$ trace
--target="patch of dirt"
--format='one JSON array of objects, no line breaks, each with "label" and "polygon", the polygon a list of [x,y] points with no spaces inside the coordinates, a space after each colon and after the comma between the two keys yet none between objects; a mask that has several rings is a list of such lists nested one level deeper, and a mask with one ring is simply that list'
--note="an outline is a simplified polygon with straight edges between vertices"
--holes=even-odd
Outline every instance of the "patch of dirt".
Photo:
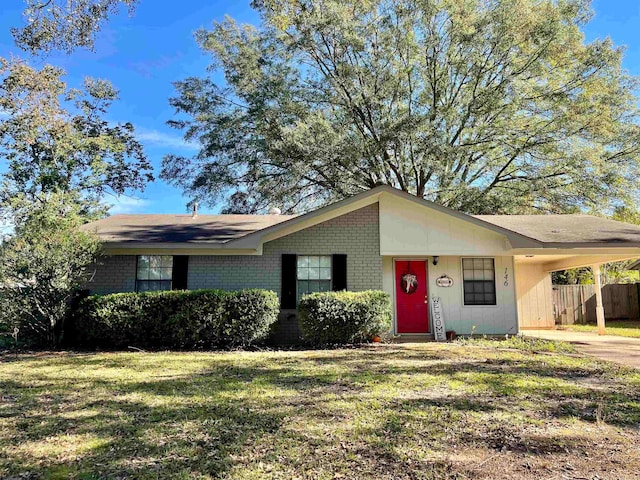
[{"label": "patch of dirt", "polygon": [[638,446],[640,436],[618,433],[612,434],[610,430],[603,430],[595,427],[578,436],[567,434],[563,441],[562,436],[550,432],[533,434],[525,431],[520,435],[506,429],[495,428],[486,439],[487,443],[491,448],[461,448],[449,459],[455,463],[455,470],[461,472],[466,478],[481,480],[507,479],[548,480],[621,480],[640,479],[640,450]]}]

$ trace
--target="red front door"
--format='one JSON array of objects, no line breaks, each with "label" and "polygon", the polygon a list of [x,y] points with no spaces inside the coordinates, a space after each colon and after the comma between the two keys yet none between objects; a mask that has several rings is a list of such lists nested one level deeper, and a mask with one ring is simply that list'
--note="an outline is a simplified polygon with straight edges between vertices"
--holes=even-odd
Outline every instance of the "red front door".
[{"label": "red front door", "polygon": [[396,287],[397,333],[428,333],[429,329],[428,314],[428,308],[426,264],[426,260],[396,260],[395,265]]}]

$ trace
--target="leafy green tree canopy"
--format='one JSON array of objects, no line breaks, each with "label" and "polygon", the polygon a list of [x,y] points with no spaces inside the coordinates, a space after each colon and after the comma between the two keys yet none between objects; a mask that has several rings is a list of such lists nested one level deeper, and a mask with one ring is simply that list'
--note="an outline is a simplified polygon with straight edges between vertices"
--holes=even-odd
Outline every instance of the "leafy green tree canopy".
[{"label": "leafy green tree canopy", "polygon": [[146,183],[153,179],[150,166],[140,143],[136,140],[132,123],[112,124],[105,119],[109,106],[117,97],[117,92],[108,81],[86,79],[82,90],[68,88],[62,79],[64,73],[61,69],[47,65],[38,71],[23,62],[0,60],[0,127],[0,157],[7,161],[7,168],[0,185],[0,210],[12,212],[18,207],[45,200],[49,194],[57,192],[63,193],[79,205],[84,216],[91,217],[105,212],[104,197],[107,193],[121,194],[130,189],[143,189]]},{"label": "leafy green tree canopy", "polygon": [[117,14],[122,6],[126,6],[131,14],[134,10],[139,0],[25,0],[26,7],[23,13],[26,25],[20,28],[13,27],[11,31],[18,46],[24,50],[34,55],[58,50],[70,53],[79,47],[87,48],[93,50],[96,35],[109,17]]},{"label": "leafy green tree canopy", "polygon": [[634,80],[621,69],[622,50],[606,39],[586,42],[581,28],[591,16],[589,1],[585,0],[258,0],[252,2],[262,19],[260,26],[240,25],[230,18],[196,34],[198,43],[214,59],[210,69],[224,72],[225,85],[215,83],[212,77],[186,79],[176,83],[177,96],[170,101],[180,115],[169,124],[185,131],[185,138],[203,145],[193,158],[171,155],[164,159],[162,175],[197,200],[215,203],[240,190],[245,203],[258,210],[275,203],[290,211],[323,204],[384,183],[438,203],[472,213],[522,213],[541,210],[559,212],[618,202],[635,193],[640,142]]}]

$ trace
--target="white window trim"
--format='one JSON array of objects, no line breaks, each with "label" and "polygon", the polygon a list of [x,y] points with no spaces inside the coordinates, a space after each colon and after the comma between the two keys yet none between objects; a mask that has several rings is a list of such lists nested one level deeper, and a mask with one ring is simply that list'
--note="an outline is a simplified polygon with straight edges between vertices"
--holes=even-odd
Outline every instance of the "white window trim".
[{"label": "white window trim", "polygon": [[[301,297],[299,290],[299,281],[304,281],[306,279],[298,279],[298,259],[301,257],[328,257],[330,260],[330,279],[328,280],[330,283],[329,291],[333,291],[333,282],[334,278],[333,269],[333,255],[329,254],[296,254],[296,269],[295,273],[296,293],[296,303],[298,303]],[[324,280],[318,279],[318,281],[327,281],[326,279]],[[306,281],[313,281],[315,280],[307,280]],[[316,293],[315,291],[310,293]]]},{"label": "white window trim", "polygon": [[[136,255],[135,285],[135,289],[136,293],[140,293],[158,291],[169,291],[173,289],[173,255],[148,255]],[[172,271],[172,278],[166,280],[158,279],[154,280],[146,279],[139,279],[138,276],[140,258],[144,256],[147,257],[170,257],[172,265],[171,267]],[[169,282],[169,288],[161,290],[149,290],[140,292],[138,285],[139,282]]]},{"label": "white window trim", "polygon": [[[462,308],[499,308],[499,300],[497,280],[496,274],[497,270],[497,266],[496,257],[491,256],[473,255],[468,256],[460,256],[459,269],[459,275],[461,287],[460,290],[461,300],[461,304]],[[465,303],[464,278],[464,273],[463,260],[465,259],[492,259],[494,263],[494,287],[495,291],[496,303],[487,305],[469,305]]]}]

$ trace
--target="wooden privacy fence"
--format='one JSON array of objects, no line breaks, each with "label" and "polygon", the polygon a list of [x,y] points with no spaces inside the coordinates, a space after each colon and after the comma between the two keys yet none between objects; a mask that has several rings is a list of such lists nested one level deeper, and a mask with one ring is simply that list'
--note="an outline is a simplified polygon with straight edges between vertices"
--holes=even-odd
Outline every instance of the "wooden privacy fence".
[{"label": "wooden privacy fence", "polygon": [[[553,305],[556,324],[564,325],[592,323],[596,323],[596,314],[595,310],[596,304],[594,285],[553,285]],[[602,287],[603,305],[606,319],[640,319],[639,289],[640,284],[610,284]]]}]

